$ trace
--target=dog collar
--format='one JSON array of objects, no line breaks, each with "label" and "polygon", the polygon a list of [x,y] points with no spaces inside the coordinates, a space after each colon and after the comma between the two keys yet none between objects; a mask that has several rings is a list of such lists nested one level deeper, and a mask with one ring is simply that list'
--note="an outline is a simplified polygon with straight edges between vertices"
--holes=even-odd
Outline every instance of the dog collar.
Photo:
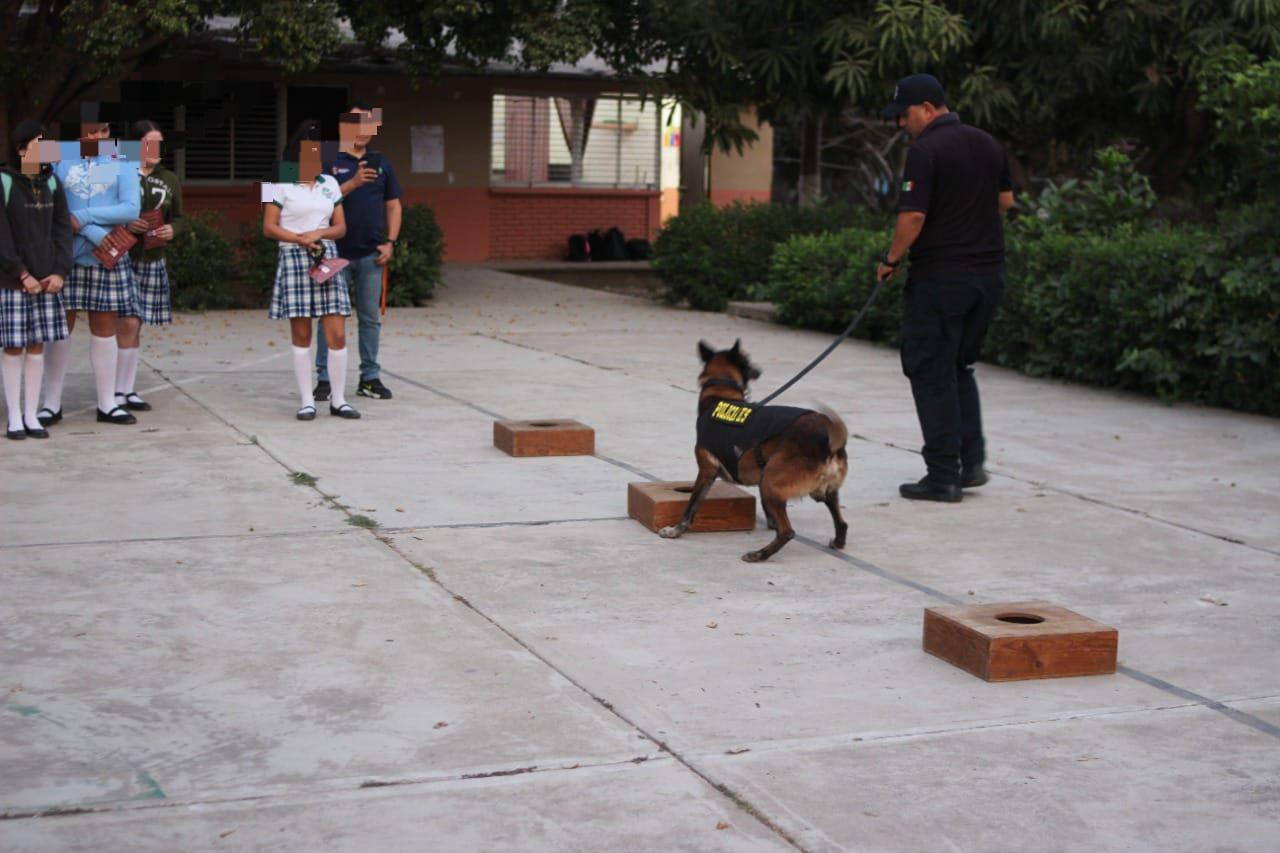
[{"label": "dog collar", "polygon": [[733,380],[725,378],[712,378],[702,383],[700,387],[704,390],[709,387],[727,387],[736,390],[745,394],[747,390],[746,386]]}]

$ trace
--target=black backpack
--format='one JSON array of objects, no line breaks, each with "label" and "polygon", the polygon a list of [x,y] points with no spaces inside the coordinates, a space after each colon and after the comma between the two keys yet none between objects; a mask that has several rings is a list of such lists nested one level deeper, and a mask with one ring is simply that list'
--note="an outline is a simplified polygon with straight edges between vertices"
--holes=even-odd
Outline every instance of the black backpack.
[{"label": "black backpack", "polygon": [[574,234],[569,237],[568,260],[574,262],[584,262],[591,260],[591,253],[587,235],[581,234]]},{"label": "black backpack", "polygon": [[605,236],[606,238],[608,255],[607,260],[618,261],[623,261],[628,260],[629,255],[627,242],[623,233],[619,228],[615,227],[609,229]]},{"label": "black backpack", "polygon": [[649,241],[642,239],[631,239],[626,242],[627,255],[630,260],[637,261],[649,260],[651,248]]}]

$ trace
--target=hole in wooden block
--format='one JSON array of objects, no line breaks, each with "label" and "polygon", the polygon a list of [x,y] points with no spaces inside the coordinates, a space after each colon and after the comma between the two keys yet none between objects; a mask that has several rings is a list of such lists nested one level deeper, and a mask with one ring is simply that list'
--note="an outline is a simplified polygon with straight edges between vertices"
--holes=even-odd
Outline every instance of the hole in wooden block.
[{"label": "hole in wooden block", "polygon": [[1049,602],[1032,601],[984,605],[926,608],[923,629],[923,650],[988,681],[1001,681],[1115,673],[1117,659],[1118,633],[1115,629]]},{"label": "hole in wooden block", "polygon": [[528,426],[536,428],[551,428],[559,426],[561,422],[545,421],[528,422]]},{"label": "hole in wooden block", "polygon": [[1038,624],[1046,621],[1043,617],[1031,614],[1017,613],[998,614],[995,618],[999,621],[1016,624]]},{"label": "hole in wooden block", "polygon": [[[628,514],[654,532],[680,522],[691,498],[693,484],[688,482],[633,482],[628,485]],[[715,482],[700,507],[691,527],[690,532],[747,531],[755,528],[756,500],[754,495],[737,486],[723,482]]]}]

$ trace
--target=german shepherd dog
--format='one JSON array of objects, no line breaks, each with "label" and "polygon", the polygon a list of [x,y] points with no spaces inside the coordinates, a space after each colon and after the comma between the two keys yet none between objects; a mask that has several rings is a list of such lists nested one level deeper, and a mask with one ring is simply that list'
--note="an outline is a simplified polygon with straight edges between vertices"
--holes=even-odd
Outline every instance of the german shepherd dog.
[{"label": "german shepherd dog", "polygon": [[847,473],[847,429],[840,417],[830,410],[816,411],[777,406],[754,406],[746,401],[747,384],[762,374],[742,350],[739,339],[730,350],[716,351],[704,341],[697,346],[704,365],[700,377],[698,440],[695,446],[698,473],[686,512],[679,523],[658,531],[665,538],[677,538],[688,530],[717,475],[743,485],[759,485],[762,507],[776,538],[762,549],[743,554],[742,559],[751,563],[768,559],[796,535],[786,512],[786,501],[806,494],[829,507],[836,533],[829,546],[843,550],[848,526],[841,516],[838,493]]}]

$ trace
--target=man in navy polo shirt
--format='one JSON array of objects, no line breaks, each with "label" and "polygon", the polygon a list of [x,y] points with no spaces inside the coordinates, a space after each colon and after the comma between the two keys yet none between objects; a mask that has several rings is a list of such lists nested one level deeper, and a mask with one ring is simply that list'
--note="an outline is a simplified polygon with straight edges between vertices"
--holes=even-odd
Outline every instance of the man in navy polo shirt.
[{"label": "man in navy polo shirt", "polygon": [[[360,372],[357,395],[379,399],[390,399],[393,393],[381,382],[378,355],[381,324],[380,307],[384,270],[392,255],[400,230],[402,213],[400,185],[390,164],[379,152],[370,151],[368,145],[381,125],[381,110],[355,103],[340,117],[340,150],[333,162],[325,165],[325,171],[335,177],[341,185],[347,228],[346,235],[337,241],[339,256],[348,260],[347,275],[353,286],[353,301],[357,313]],[[317,383],[314,393],[316,401],[329,400],[330,386],[327,371],[327,345],[319,335],[316,355]]]},{"label": "man in navy polo shirt", "polygon": [[960,502],[963,489],[986,484],[985,445],[974,366],[987,331],[1003,295],[1005,254],[1002,218],[1014,202],[1007,157],[1001,145],[987,133],[964,124],[947,108],[944,87],[931,75],[917,74],[900,80],[891,103],[881,113],[894,120],[914,138],[904,170],[894,239],[876,271],[879,280],[891,279],[909,250],[910,265],[904,294],[901,354],[904,373],[909,379],[924,440],[923,455],[928,474],[918,482],[901,484],[899,491],[904,499]]}]

